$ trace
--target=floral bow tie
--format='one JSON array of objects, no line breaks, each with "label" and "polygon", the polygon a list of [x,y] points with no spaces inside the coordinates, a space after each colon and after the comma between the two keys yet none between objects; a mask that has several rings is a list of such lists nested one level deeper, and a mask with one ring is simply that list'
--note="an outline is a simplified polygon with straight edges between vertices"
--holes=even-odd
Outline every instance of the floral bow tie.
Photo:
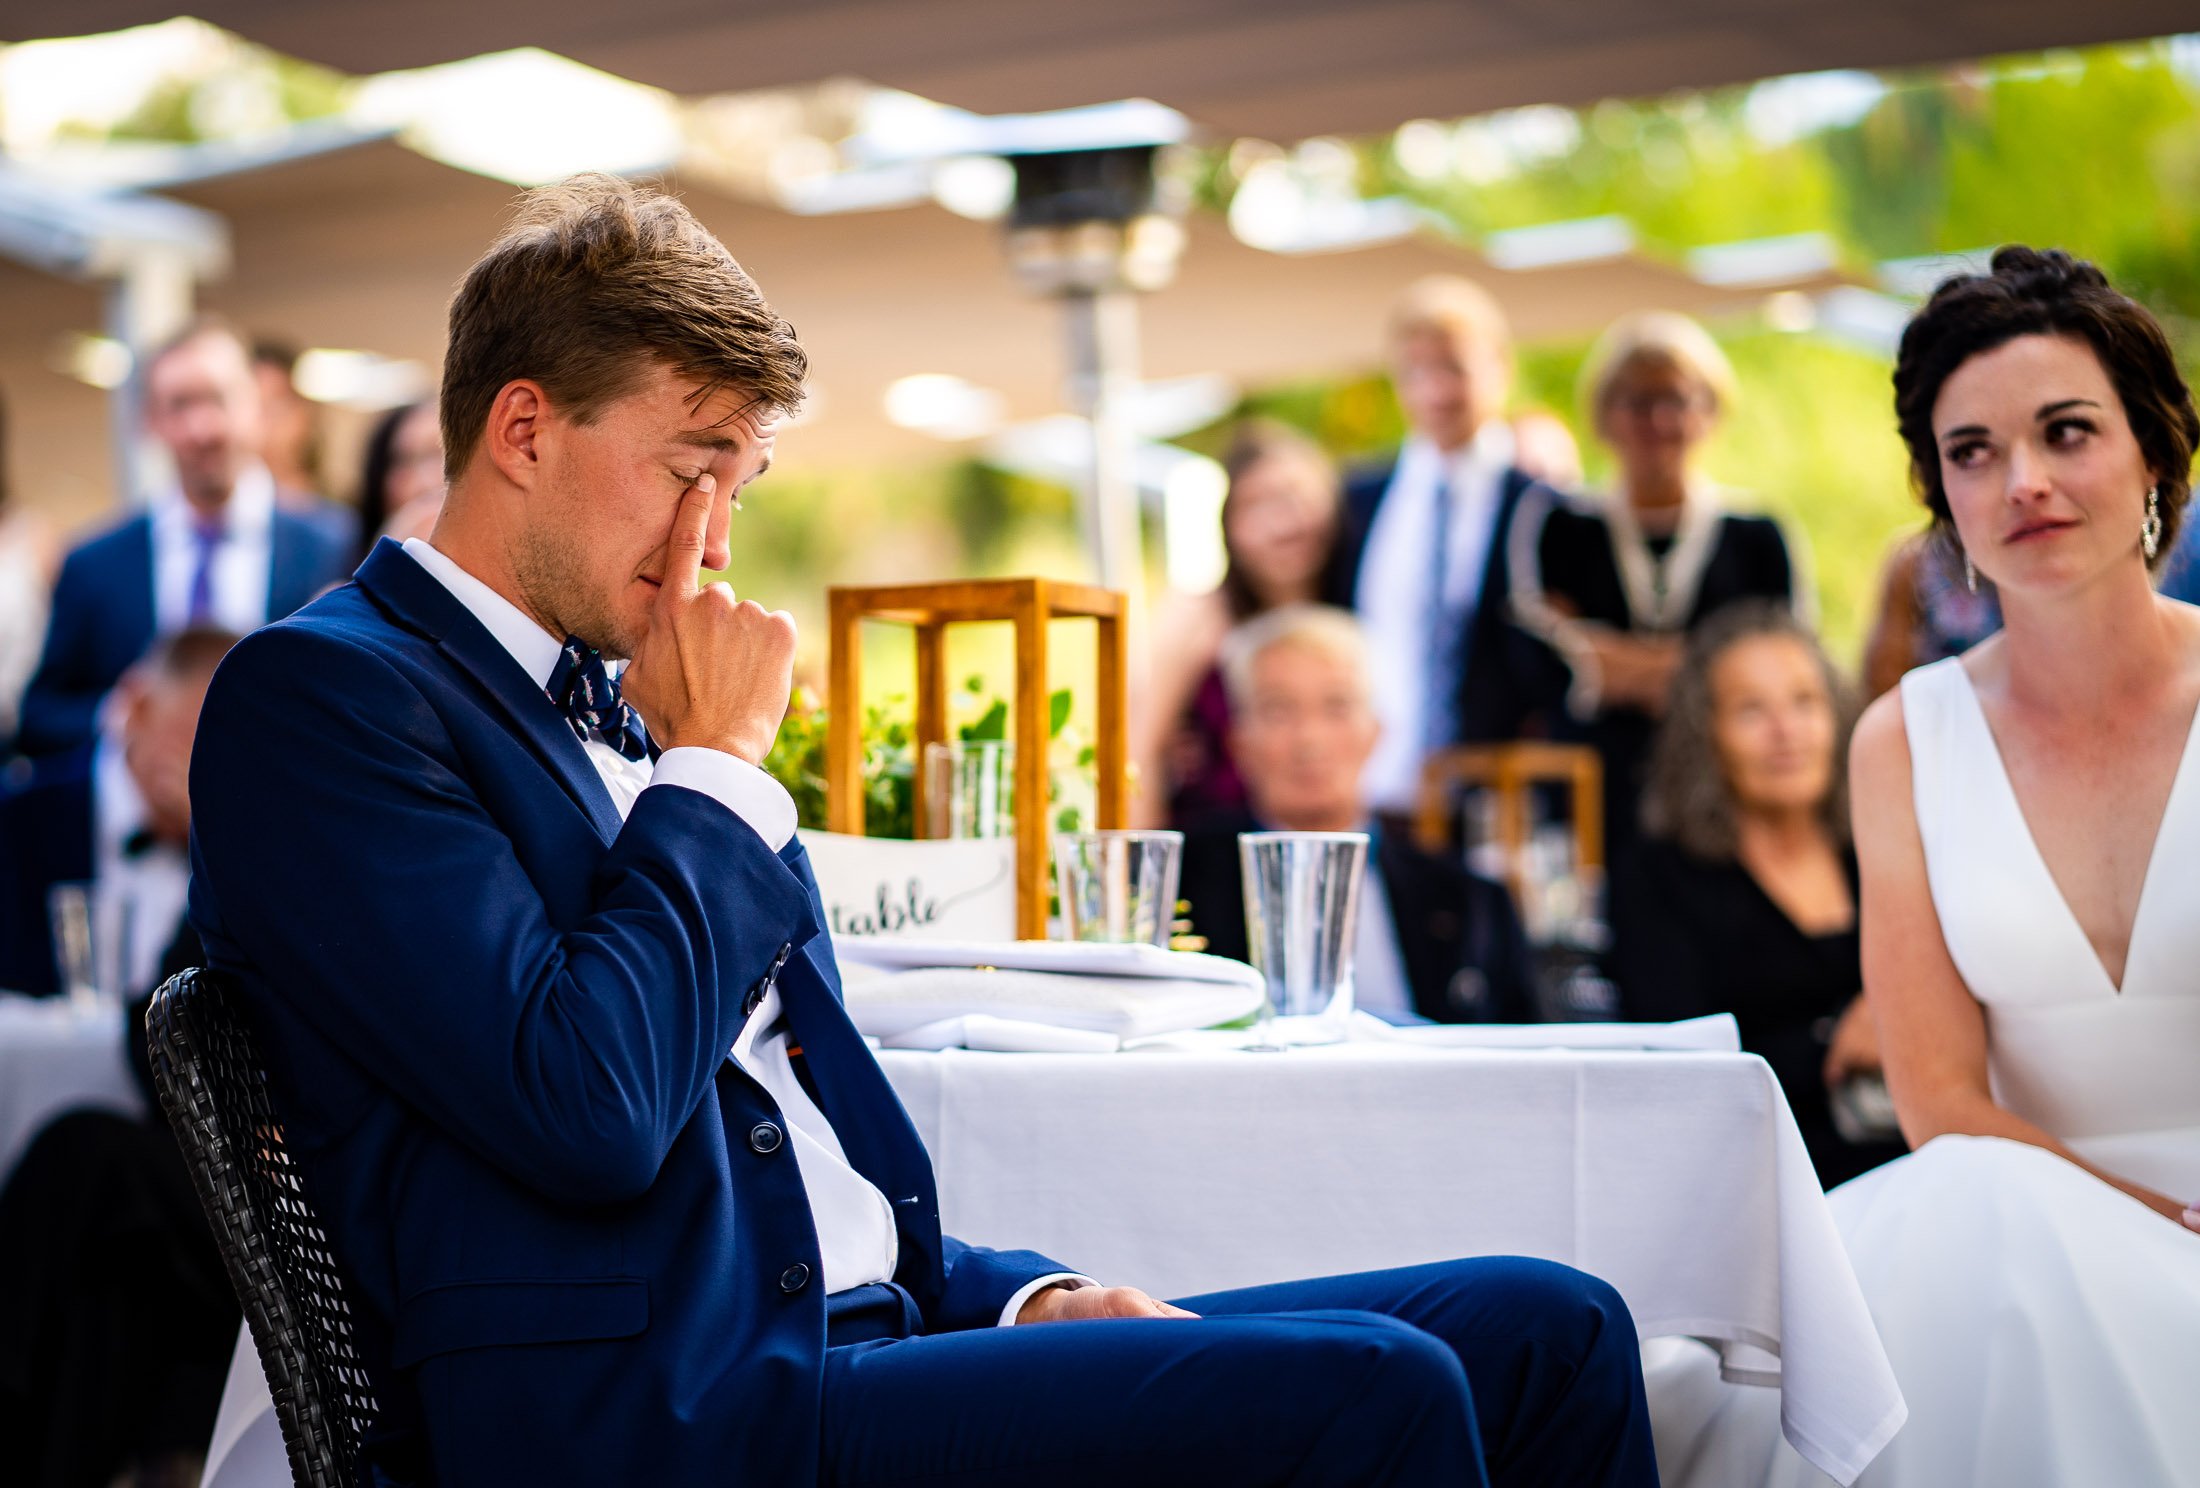
[{"label": "floral bow tie", "polygon": [[545,690],[583,743],[596,736],[630,760],[641,760],[647,755],[646,734],[639,719],[621,698],[618,683],[609,674],[598,652],[576,637],[568,636]]}]

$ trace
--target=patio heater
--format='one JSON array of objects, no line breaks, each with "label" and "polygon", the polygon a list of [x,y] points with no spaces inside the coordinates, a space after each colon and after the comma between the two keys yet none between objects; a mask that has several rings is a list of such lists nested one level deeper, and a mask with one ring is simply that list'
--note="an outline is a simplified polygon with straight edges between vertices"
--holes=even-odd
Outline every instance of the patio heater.
[{"label": "patio heater", "polygon": [[1091,456],[1082,514],[1101,585],[1135,595],[1142,588],[1137,486],[1133,468],[1139,435],[1134,404],[1139,384],[1136,294],[1161,289],[1173,278],[1185,235],[1157,184],[1156,157],[1162,147],[1182,141],[1189,129],[1184,117],[1157,104],[1135,101],[1051,114],[987,120],[990,146],[1013,167],[1015,188],[1006,223],[1005,247],[1013,270],[1025,288],[1061,302],[1069,349],[1069,401],[1091,426]]}]

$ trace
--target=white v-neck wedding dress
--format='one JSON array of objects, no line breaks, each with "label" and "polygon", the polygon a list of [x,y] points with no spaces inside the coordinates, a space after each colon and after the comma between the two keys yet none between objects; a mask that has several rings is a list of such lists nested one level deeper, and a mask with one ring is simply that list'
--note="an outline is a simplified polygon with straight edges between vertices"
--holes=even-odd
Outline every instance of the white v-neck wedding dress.
[{"label": "white v-neck wedding dress", "polygon": [[[1989,1064],[1996,1101],[2058,1138],[2091,1163],[2179,1198],[2200,1199],[2200,756],[2190,729],[2141,887],[2121,988],[2111,980],[2035,845],[1975,690],[1958,658],[1909,673],[1901,684],[1916,807],[1934,904],[1951,958],[1987,1012]],[[2189,1246],[2200,1261],[2200,1234]]]},{"label": "white v-neck wedding dress", "polygon": [[[2189,1232],[2045,1149],[1994,1138],[1946,1137],[1836,1190],[1829,1200],[1910,1409],[1907,1422],[1858,1481],[1865,1488],[2137,1488],[2200,1484],[2200,1233]],[[2122,986],[2113,984],[2037,849],[1969,675],[1954,657],[1908,673],[1901,686],[1917,813],[1933,900],[1953,962],[1985,1010],[1994,1098],[2100,1167],[2185,1201],[2200,1200],[2200,750],[2190,730],[2142,886]],[[1668,1485],[1823,1484],[1827,1481],[1778,1439],[1777,1405],[1763,1392],[1685,1380],[1669,1366],[1652,1386]]]}]

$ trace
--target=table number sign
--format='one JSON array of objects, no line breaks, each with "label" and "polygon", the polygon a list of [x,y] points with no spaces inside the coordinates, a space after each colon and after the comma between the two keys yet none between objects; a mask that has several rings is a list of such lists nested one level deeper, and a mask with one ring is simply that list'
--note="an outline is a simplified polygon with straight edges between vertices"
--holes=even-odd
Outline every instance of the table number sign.
[{"label": "table number sign", "polygon": [[1014,838],[908,841],[804,829],[799,834],[819,883],[829,930],[836,935],[881,935],[934,940],[1009,941],[1017,936],[1016,843]]}]

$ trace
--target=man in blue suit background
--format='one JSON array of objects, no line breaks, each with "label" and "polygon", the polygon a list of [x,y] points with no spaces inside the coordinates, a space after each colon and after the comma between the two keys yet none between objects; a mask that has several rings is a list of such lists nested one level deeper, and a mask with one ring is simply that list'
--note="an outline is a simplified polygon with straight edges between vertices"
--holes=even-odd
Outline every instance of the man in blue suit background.
[{"label": "man in blue suit background", "polygon": [[601,177],[535,192],[455,295],[441,400],[451,493],[431,541],[380,545],[350,585],[244,640],[217,675],[194,756],[192,920],[262,1035],[287,1134],[355,1294],[357,1330],[386,1415],[366,1450],[375,1481],[448,1483],[1647,1484],[1655,1481],[1632,1319],[1608,1286],[1553,1264],[1497,1257],[1163,1302],[1028,1252],[983,1250],[941,1234],[929,1158],[850,1020],[789,797],[759,769],[790,693],[794,625],[699,575],[729,562],[731,512],[801,396],[805,354],[730,255],[674,201]]},{"label": "man in blue suit background", "polygon": [[1509,742],[1546,724],[1569,680],[1565,668],[1545,644],[1511,622],[1509,554],[1515,515],[1534,479],[1516,463],[1516,441],[1504,415],[1514,377],[1510,333],[1501,309],[1484,289],[1457,276],[1435,275],[1408,286],[1393,309],[1388,331],[1394,386],[1408,435],[1393,461],[1356,472],[1346,480],[1339,546],[1324,597],[1360,614],[1367,628],[1374,670],[1373,695],[1384,732],[1363,776],[1367,799],[1379,814],[1407,816],[1416,806],[1422,763],[1428,754],[1459,743]]},{"label": "man in blue suit background", "polygon": [[293,611],[343,575],[348,540],[323,516],[284,509],[260,455],[261,399],[247,348],[235,332],[216,320],[194,322],[149,358],[142,372],[146,425],[171,456],[177,483],[137,514],[86,541],[67,556],[57,581],[43,653],[24,695],[15,748],[28,756],[55,755],[83,745],[97,732],[99,705],[130,665],[144,655],[155,638],[194,626],[217,626],[240,634]]}]

